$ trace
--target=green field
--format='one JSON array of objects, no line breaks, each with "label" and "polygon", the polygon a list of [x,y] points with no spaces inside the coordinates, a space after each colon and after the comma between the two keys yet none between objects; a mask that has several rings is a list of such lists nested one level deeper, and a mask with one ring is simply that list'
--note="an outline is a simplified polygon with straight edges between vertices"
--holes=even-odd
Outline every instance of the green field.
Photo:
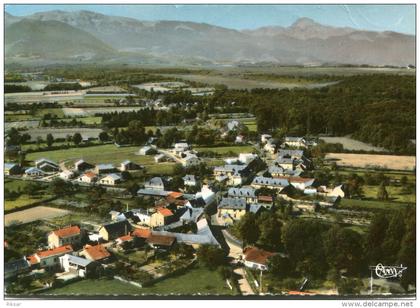
[{"label": "green field", "polygon": [[[4,209],[9,210],[17,208],[48,199],[53,196],[43,191],[37,196],[32,196],[25,194],[20,195],[19,197],[13,200],[4,200]],[[4,189],[8,189],[10,191],[22,191],[30,182],[19,180],[15,180],[5,179],[4,185]]]},{"label": "green field", "polygon": [[339,208],[345,208],[357,210],[397,210],[402,209],[408,206],[410,206],[406,203],[393,202],[385,201],[377,201],[367,200],[351,199],[343,198],[340,202]]},{"label": "green field", "polygon": [[[387,190],[389,199],[393,201],[398,202],[415,203],[416,201],[416,197],[415,193],[411,194],[405,194],[401,192],[402,187],[392,186],[387,186],[386,189]],[[364,193],[365,197],[371,199],[375,199],[377,198],[378,186],[370,186],[365,185],[363,188]]]},{"label": "green field", "polygon": [[141,288],[136,287],[130,284],[114,280],[101,279],[97,280],[84,280],[69,284],[63,287],[43,292],[42,295],[172,295],[192,295],[200,293],[201,295],[205,294],[212,295],[234,295],[234,292],[229,289],[218,272],[198,267],[190,270],[186,273],[179,276],[166,279],[149,287]]},{"label": "green field", "polygon": [[136,155],[140,147],[133,146],[127,147],[117,147],[112,144],[103,145],[88,147],[84,147],[41,152],[29,153],[25,159],[29,161],[34,161],[40,158],[47,158],[57,162],[64,161],[71,163],[81,158],[90,163],[96,164],[101,163],[111,163],[117,165],[126,160],[129,160],[135,163],[140,164],[145,166],[148,173],[153,174],[172,174],[175,163],[155,163],[154,158],[152,155],[144,156]]},{"label": "green field", "polygon": [[245,146],[233,146],[213,147],[194,147],[194,149],[198,152],[210,151],[222,155],[229,155],[230,151],[236,154],[245,153],[251,153],[255,150],[253,146],[247,145],[243,145]]},{"label": "green field", "polygon": [[255,120],[245,120],[247,121],[242,121],[242,125],[243,124],[250,130],[248,131],[255,132],[257,131],[257,125]]}]

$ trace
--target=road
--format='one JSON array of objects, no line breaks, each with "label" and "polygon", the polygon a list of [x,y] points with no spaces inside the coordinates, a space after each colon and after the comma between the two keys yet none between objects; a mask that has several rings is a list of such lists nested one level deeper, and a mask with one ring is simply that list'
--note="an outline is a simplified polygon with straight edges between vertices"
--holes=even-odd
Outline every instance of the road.
[{"label": "road", "polygon": [[182,160],[169,151],[168,150],[160,149],[159,148],[158,152],[167,156],[174,160],[174,161],[178,163],[182,163]]},{"label": "road", "polygon": [[242,268],[236,268],[234,271],[234,273],[240,276],[241,278],[238,279],[238,284],[242,295],[255,295],[248,281],[245,276],[245,270]]}]

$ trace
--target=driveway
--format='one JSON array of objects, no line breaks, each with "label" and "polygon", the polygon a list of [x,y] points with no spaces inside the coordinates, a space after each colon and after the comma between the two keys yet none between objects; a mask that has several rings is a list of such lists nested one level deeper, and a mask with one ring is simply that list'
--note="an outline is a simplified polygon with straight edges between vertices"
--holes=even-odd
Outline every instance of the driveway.
[{"label": "driveway", "polygon": [[243,268],[236,268],[235,270],[234,268],[234,273],[241,277],[238,280],[238,284],[241,292],[243,296],[250,295],[255,295],[247,279],[246,280],[245,272]]}]

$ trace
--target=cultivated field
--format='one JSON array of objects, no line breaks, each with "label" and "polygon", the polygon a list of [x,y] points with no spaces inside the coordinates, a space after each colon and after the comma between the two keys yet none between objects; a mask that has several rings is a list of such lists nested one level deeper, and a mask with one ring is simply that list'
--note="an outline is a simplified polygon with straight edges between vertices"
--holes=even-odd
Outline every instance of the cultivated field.
[{"label": "cultivated field", "polygon": [[63,216],[70,213],[70,211],[43,206],[39,206],[9,214],[4,216],[5,220],[5,226],[8,226],[13,223],[17,222],[22,223],[26,223],[35,221],[40,220]]},{"label": "cultivated field", "polygon": [[128,112],[133,111],[137,111],[142,109],[142,107],[104,107],[100,108],[63,108],[64,115],[69,116],[85,116],[94,115],[98,113]]},{"label": "cultivated field", "polygon": [[320,137],[321,140],[323,140],[327,143],[341,143],[346,150],[365,151],[370,151],[383,152],[387,151],[386,149],[379,147],[373,146],[369,144],[356,140],[346,136],[347,137]]},{"label": "cultivated field", "polygon": [[47,134],[51,133],[55,139],[58,138],[65,138],[69,135],[73,136],[76,133],[80,133],[83,138],[97,138],[102,129],[90,128],[34,128],[26,132],[31,136],[31,140],[35,140],[39,137],[45,139]]},{"label": "cultivated field", "polygon": [[342,166],[348,167],[365,168],[371,168],[378,167],[383,169],[398,170],[414,170],[416,162],[415,156],[406,156],[386,155],[364,154],[331,153],[328,153],[325,158],[328,160],[336,161],[337,165]]},{"label": "cultivated field", "polygon": [[215,85],[221,84],[225,85],[229,88],[234,89],[250,89],[259,88],[282,89],[289,89],[301,87],[310,88],[317,88],[327,86],[333,84],[337,82],[326,82],[320,83],[312,82],[314,83],[308,82],[301,83],[299,82],[284,82],[265,80],[254,80],[241,78],[240,76],[226,76],[191,74],[168,74],[164,76],[169,76],[195,82],[199,82],[204,84]]}]

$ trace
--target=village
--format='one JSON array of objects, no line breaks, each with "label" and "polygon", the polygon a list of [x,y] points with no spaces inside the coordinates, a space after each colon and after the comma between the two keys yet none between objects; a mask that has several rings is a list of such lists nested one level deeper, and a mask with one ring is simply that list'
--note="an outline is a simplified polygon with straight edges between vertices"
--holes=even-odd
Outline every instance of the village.
[{"label": "village", "polygon": [[[125,252],[142,251],[150,255],[138,270],[147,272],[154,279],[159,279],[163,274],[147,262],[180,247],[189,246],[195,251],[207,245],[225,249],[240,278],[236,284],[241,295],[257,294],[259,286],[257,280],[251,280],[245,272],[242,266],[259,271],[267,271],[269,258],[277,254],[284,255],[279,251],[269,251],[253,246],[247,246],[228,231],[229,227],[239,221],[247,213],[259,214],[272,212],[280,207],[291,207],[291,212],[311,215],[339,207],[340,200],[346,193],[342,184],[332,187],[317,184],[317,179],[304,176],[314,167],[310,158],[304,155],[305,150],[317,144],[302,137],[286,137],[281,144],[268,134],[262,134],[256,150],[251,153],[241,153],[236,157],[225,158],[223,165],[213,167],[212,175],[203,179],[193,173],[182,176],[183,184],[175,190],[169,190],[171,177],[153,177],[140,184],[136,194],[148,200],[149,204],[146,208],[127,208],[120,211],[113,209],[109,212],[109,217],[94,229],[88,230],[77,224],[65,226],[45,234],[49,244],[43,249],[6,264],[6,274],[8,278],[20,275],[34,275],[45,272],[55,274],[46,286],[51,287],[57,281],[70,282],[75,279],[102,275],[120,261],[119,256]],[[76,160],[73,165],[53,161],[45,157],[34,162],[34,166],[23,169],[16,163],[5,163],[5,176],[28,181],[54,182],[59,181],[85,186],[100,186],[123,195],[127,191],[120,186],[129,173],[140,172],[145,168],[121,157],[122,162],[118,166],[105,162],[96,165],[82,159]],[[187,168],[197,166],[203,163],[194,150],[186,141],[176,142],[171,149],[161,149],[151,143],[140,148],[136,155],[153,156],[156,163],[172,160]],[[114,275],[119,279],[141,285],[131,274],[124,278]],[[194,254],[178,267],[186,266],[198,257]],[[182,258],[177,254],[167,262],[172,263]],[[214,227],[223,227],[223,233],[214,233]],[[124,265],[133,267],[133,263]]]}]

